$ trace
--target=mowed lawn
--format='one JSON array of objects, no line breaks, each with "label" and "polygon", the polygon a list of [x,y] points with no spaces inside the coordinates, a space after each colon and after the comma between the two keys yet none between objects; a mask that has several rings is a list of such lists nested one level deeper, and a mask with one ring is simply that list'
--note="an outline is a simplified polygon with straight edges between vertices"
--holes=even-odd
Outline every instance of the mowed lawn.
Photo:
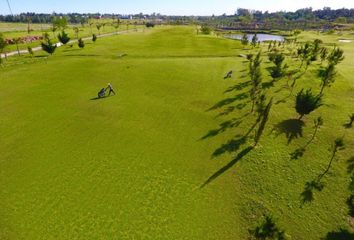
[{"label": "mowed lawn", "polygon": [[[212,36],[196,35],[194,27],[158,27],[144,32],[99,39],[95,44],[87,43],[85,49],[61,48],[46,60],[39,60],[44,53],[36,53],[37,59],[15,58],[8,61],[23,61],[27,63],[5,67],[0,70],[0,239],[241,239],[246,239],[263,214],[271,214],[290,239],[318,239],[326,237],[327,233],[348,226],[348,208],[346,204],[350,179],[347,169],[347,160],[354,156],[354,130],[342,127],[353,110],[354,90],[354,70],[350,67],[354,57],[353,47],[344,46],[348,57],[340,67],[338,80],[326,93],[324,106],[306,118],[302,134],[298,134],[289,144],[285,132],[279,132],[279,124],[286,120],[297,118],[293,98],[285,98],[289,94],[281,81],[267,89],[268,96],[273,96],[275,102],[270,119],[259,147],[250,151],[246,149],[252,142],[253,131],[249,139],[242,138],[254,123],[256,116],[249,114],[251,106],[248,94],[247,61],[237,55],[248,52],[238,42]],[[324,191],[314,193],[314,202],[301,205],[301,194],[307,181],[311,181],[326,168],[331,154],[329,150],[334,139],[345,135],[346,149],[340,152],[329,174],[324,178],[325,186]],[[289,154],[309,140],[313,132],[313,120],[321,115],[325,122],[314,141],[300,160],[291,160]],[[312,66],[298,82],[297,90],[306,87],[319,88],[319,80],[314,77],[316,67]],[[110,82],[115,88],[118,95],[99,100],[95,100],[98,90]],[[224,75],[230,70],[235,70],[232,79],[224,80]],[[265,71],[264,82],[271,81]],[[291,67],[295,68],[301,63],[293,62]],[[304,37],[309,39],[314,36],[309,34]],[[269,61],[264,57],[264,66]]]}]

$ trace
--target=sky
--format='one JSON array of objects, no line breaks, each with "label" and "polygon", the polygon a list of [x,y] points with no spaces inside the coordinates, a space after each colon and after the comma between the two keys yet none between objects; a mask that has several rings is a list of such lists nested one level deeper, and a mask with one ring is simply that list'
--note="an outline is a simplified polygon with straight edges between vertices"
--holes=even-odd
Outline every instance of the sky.
[{"label": "sky", "polygon": [[[281,10],[288,11],[293,11],[302,8],[311,7],[314,9],[321,9],[324,7],[330,7],[333,9],[344,8],[354,8],[354,0],[98,0],[9,0],[13,13],[16,14],[23,12],[32,12],[51,13],[54,11],[58,13],[68,13],[72,12],[87,13],[119,13],[123,14],[140,13],[140,12],[149,14],[154,12],[169,15],[220,15],[224,13],[229,14],[233,14],[238,8],[242,8],[266,11],[272,12]],[[0,14],[10,14],[6,0],[0,0]]]}]

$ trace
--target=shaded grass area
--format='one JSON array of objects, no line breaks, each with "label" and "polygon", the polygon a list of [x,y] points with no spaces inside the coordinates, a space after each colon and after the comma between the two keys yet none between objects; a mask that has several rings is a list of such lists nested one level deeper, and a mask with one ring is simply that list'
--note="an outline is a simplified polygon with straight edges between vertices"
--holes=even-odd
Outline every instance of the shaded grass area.
[{"label": "shaded grass area", "polygon": [[[283,102],[274,106],[269,123],[258,148],[251,147],[256,116],[250,113],[249,93],[250,83],[244,71],[248,66],[237,54],[245,52],[238,42],[207,36],[198,36],[189,27],[162,27],[148,32],[107,38],[74,52],[62,49],[44,61],[11,65],[12,61],[23,61],[28,58],[14,58],[1,70],[0,81],[1,136],[0,183],[0,238],[21,239],[133,239],[247,239],[249,231],[263,214],[270,213],[278,219],[280,227],[293,239],[333,239],[337,236],[352,236],[351,232],[337,228],[347,223],[348,173],[348,159],[353,156],[353,132],[343,127],[352,106],[349,100],[354,98],[354,83],[350,77],[349,58],[339,68],[340,78],[326,94],[326,105],[301,121],[297,120],[293,99],[281,80],[273,83],[264,71],[264,80],[268,94]],[[347,150],[339,153],[337,161],[324,181],[325,187],[311,196],[315,199],[308,204],[301,204],[304,186],[321,173],[328,163],[330,143],[339,135],[345,135]],[[311,125],[314,119],[321,115],[325,123],[302,158],[295,161],[289,160],[289,154],[308,142],[313,132]],[[316,88],[320,82],[314,78],[315,66],[310,66],[308,72],[298,79],[296,91],[304,87]],[[116,88],[117,96],[93,101],[99,89],[109,82]],[[234,73],[231,79],[223,79],[231,69]],[[128,54],[123,58],[117,57],[122,53]],[[295,61],[291,66],[295,67],[300,64]]]}]

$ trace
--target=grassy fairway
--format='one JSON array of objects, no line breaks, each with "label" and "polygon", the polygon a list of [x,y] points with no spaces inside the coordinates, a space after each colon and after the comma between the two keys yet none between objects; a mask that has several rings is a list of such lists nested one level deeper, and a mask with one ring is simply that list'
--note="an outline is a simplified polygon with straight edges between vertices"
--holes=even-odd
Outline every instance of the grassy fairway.
[{"label": "grassy fairway", "polygon": [[[284,99],[289,93],[282,88],[285,82],[279,82],[267,91],[276,98],[270,121],[259,147],[249,152],[247,148],[252,140],[241,138],[255,121],[255,116],[247,114],[250,110],[246,72],[247,63],[237,55],[245,52],[238,42],[210,36],[197,36],[189,27],[160,27],[150,31],[101,39],[95,44],[88,44],[84,50],[61,48],[45,62],[34,61],[15,58],[9,61],[26,61],[25,64],[0,68],[0,154],[0,239],[247,239],[249,229],[254,228],[262,214],[271,213],[291,239],[319,239],[331,231],[336,231],[348,222],[346,200],[349,194],[348,187],[347,160],[354,155],[353,131],[342,128],[349,113],[353,112],[354,86],[350,65],[354,51],[352,47],[345,47],[347,58],[340,68],[340,77],[326,95],[326,105],[305,119],[302,137],[295,138],[288,146],[285,134],[271,133],[272,128],[283,121],[296,117],[293,98]],[[335,138],[344,134],[348,148],[338,154],[339,158],[326,178],[324,191],[316,192],[313,203],[301,205],[301,195],[305,184],[324,170],[330,156],[328,149]],[[290,159],[289,154],[311,138],[313,119],[320,115],[324,118],[325,124],[303,158],[296,161]],[[305,86],[318,87],[320,81],[314,77],[314,66],[299,80],[298,89]],[[101,100],[91,100],[110,81],[119,95]],[[224,80],[223,75],[232,69],[236,72],[232,80]],[[217,177],[201,188],[214,173]],[[128,56],[119,58],[124,52]]]}]

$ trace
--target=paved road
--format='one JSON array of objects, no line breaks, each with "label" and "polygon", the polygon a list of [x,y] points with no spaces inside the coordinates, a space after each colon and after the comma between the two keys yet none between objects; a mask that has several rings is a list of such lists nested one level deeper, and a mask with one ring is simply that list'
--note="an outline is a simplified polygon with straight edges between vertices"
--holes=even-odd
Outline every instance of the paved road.
[{"label": "paved road", "polygon": [[[134,31],[137,31],[134,29],[132,30],[127,30],[118,32],[102,34],[96,37],[99,37],[97,38],[107,37],[115,35],[118,35]],[[18,51],[12,51],[14,52],[9,52],[7,53],[7,57],[18,55]],[[42,47],[39,46],[39,47],[32,48],[32,49],[34,52],[42,50]],[[20,50],[20,54],[27,54],[28,52],[28,50]],[[75,39],[77,40],[71,40],[68,44],[76,43],[79,40]],[[91,37],[86,37],[81,39],[85,40],[90,40],[93,38]],[[61,47],[62,45],[60,42],[55,44],[58,46],[56,47]],[[1,58],[5,58],[5,54],[1,54],[0,56]]]}]

